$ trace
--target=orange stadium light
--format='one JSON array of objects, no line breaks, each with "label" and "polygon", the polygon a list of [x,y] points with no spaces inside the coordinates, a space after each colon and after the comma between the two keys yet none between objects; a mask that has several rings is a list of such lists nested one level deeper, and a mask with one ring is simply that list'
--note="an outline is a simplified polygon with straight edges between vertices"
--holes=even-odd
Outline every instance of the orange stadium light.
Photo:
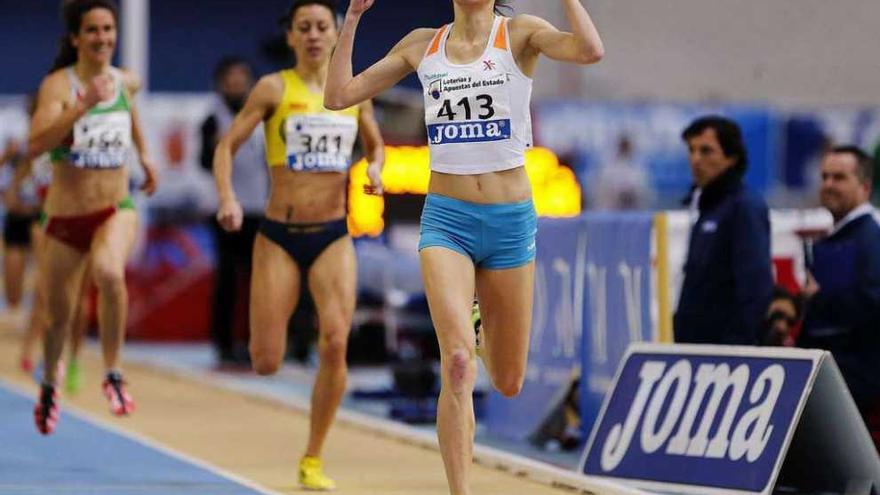
[{"label": "orange stadium light", "polygon": [[[526,169],[531,182],[537,215],[549,217],[569,217],[578,215],[581,211],[581,190],[574,174],[569,168],[560,164],[557,156],[547,148],[533,148],[526,152]],[[385,149],[386,161],[382,176],[385,194],[427,194],[430,174],[428,147],[388,146]],[[384,231],[384,201],[382,197],[371,196],[364,193],[364,185],[368,184],[366,160],[362,160],[352,166],[350,177],[348,226],[352,235],[357,237],[366,235],[376,237]]]}]

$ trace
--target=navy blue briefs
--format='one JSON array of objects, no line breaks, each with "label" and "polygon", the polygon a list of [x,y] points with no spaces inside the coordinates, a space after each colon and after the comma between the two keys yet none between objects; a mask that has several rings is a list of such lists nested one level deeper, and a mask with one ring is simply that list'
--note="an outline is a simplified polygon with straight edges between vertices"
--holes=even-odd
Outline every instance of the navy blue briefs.
[{"label": "navy blue briefs", "polygon": [[259,232],[286,251],[297,264],[304,275],[309,268],[323,251],[336,240],[349,234],[345,218],[324,223],[310,224],[290,224],[279,222],[266,218],[262,218],[259,227]]}]

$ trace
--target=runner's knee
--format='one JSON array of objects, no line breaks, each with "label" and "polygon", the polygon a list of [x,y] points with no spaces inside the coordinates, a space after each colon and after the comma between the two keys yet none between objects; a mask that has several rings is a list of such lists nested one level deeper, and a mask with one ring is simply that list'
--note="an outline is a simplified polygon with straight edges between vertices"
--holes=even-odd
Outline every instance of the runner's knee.
[{"label": "runner's knee", "polygon": [[346,361],[347,341],[347,333],[343,331],[328,332],[329,335],[322,335],[319,339],[319,356],[322,364],[337,366],[344,366]]},{"label": "runner's knee", "polygon": [[509,398],[513,397],[519,394],[522,388],[524,380],[524,372],[518,372],[516,373],[504,373],[501,377],[493,379],[493,385],[499,393]]},{"label": "runner's knee", "polygon": [[275,374],[280,369],[283,359],[283,350],[268,348],[251,343],[249,350],[250,352],[252,367],[257,374],[265,376]]},{"label": "runner's knee", "polygon": [[444,383],[449,386],[450,390],[455,394],[471,393],[473,389],[476,377],[476,362],[475,357],[470,351],[463,347],[460,347],[453,350],[443,361],[443,375]]}]

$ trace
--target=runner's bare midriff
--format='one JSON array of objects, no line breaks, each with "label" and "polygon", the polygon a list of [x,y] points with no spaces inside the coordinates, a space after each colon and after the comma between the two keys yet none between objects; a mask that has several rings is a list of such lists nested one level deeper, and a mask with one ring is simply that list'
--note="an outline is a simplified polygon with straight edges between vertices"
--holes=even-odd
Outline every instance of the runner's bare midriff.
[{"label": "runner's bare midriff", "polygon": [[531,197],[531,186],[524,166],[504,171],[470,175],[459,175],[436,172],[431,173],[429,192],[446,196],[474,203],[487,204],[513,203],[527,200]]},{"label": "runner's bare midriff", "polygon": [[53,175],[45,205],[45,213],[50,216],[72,216],[88,214],[108,207],[116,205],[128,195],[128,174],[126,166],[112,169],[88,170],[75,167],[67,163],[54,163],[53,168]]},{"label": "runner's bare midriff", "polygon": [[286,223],[320,223],[339,219],[345,217],[348,189],[347,174],[335,172],[295,172],[283,166],[271,167],[271,187],[270,196],[266,210],[266,215],[269,219]]}]

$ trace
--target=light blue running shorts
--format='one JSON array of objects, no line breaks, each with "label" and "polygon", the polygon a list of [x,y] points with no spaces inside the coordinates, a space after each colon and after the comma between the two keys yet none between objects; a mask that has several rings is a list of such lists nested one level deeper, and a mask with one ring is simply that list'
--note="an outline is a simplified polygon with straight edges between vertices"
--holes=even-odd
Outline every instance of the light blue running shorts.
[{"label": "light blue running shorts", "polygon": [[421,218],[419,250],[429,247],[439,246],[451,249],[471,258],[477,267],[489,269],[507,269],[523,266],[534,259],[536,254],[535,240],[537,229],[537,217],[532,199],[516,203],[488,204],[473,203],[437,194],[427,194]]}]

